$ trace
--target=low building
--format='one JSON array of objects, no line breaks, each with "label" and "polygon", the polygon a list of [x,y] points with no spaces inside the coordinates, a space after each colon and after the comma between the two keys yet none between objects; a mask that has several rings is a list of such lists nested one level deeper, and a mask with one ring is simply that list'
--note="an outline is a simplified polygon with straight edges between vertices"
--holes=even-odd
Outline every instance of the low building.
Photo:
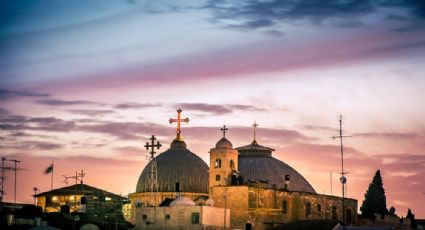
[{"label": "low building", "polygon": [[230,210],[228,209],[206,206],[202,206],[198,205],[188,197],[178,197],[169,204],[169,206],[147,207],[140,207],[136,209],[136,214],[138,218],[136,218],[136,229],[149,229],[154,230],[165,229],[178,230],[182,229],[193,230],[202,230],[206,229],[211,230],[216,230],[225,229],[224,226],[229,229],[230,223]]},{"label": "low building", "polygon": [[52,190],[34,195],[36,199],[36,204],[42,208],[44,212],[57,212],[61,211],[61,208],[68,207],[70,212],[99,213],[115,212],[118,208],[120,211],[123,204],[128,203],[128,199],[110,192],[84,184],[75,184],[73,185]]}]

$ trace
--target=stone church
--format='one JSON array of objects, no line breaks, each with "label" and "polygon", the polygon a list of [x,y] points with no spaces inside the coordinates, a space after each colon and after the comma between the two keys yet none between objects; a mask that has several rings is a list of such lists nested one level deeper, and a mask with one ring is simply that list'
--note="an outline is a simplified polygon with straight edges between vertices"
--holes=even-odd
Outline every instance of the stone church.
[{"label": "stone church", "polygon": [[[198,205],[207,205],[230,211],[230,219],[226,225],[233,229],[267,229],[280,224],[301,220],[318,220],[329,219],[342,220],[344,212],[346,224],[352,224],[356,221],[357,205],[357,200],[345,198],[345,212],[343,210],[343,201],[342,197],[318,194],[308,181],[292,167],[272,156],[273,149],[259,144],[255,137],[255,125],[254,129],[254,140],[249,144],[245,146],[234,148],[232,144],[225,136],[226,127],[222,128],[223,136],[210,151],[210,167],[196,154],[189,150],[180,133],[180,110],[178,111],[177,136],[166,151],[156,156],[157,180],[157,187],[152,194],[152,188],[145,183],[151,171],[152,161],[144,168],[137,183],[136,192],[129,195],[132,205],[132,221],[136,223],[142,221],[136,209],[143,207],[153,207],[164,206],[165,201],[183,197],[188,198]],[[186,227],[183,229],[204,229]],[[220,212],[214,215],[222,215]],[[142,218],[148,218],[145,214]],[[207,202],[198,202],[202,200]],[[166,215],[169,218],[174,218]]]}]

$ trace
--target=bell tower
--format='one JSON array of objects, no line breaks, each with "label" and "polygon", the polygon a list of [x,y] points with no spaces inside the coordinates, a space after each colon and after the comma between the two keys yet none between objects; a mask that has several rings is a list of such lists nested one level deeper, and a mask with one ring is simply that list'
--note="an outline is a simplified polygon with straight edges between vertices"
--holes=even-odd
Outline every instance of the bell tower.
[{"label": "bell tower", "polygon": [[237,170],[238,168],[238,150],[234,149],[230,141],[226,139],[225,135],[227,130],[228,130],[225,125],[220,129],[223,133],[223,137],[217,143],[215,147],[210,150],[210,163],[209,178],[209,182],[210,192],[212,187],[219,186],[228,186],[232,185],[232,176],[238,174]]}]

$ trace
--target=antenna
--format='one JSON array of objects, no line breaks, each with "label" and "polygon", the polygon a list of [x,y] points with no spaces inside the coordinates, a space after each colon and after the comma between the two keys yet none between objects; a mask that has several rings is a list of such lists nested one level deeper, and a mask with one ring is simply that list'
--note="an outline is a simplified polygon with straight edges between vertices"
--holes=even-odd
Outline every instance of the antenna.
[{"label": "antenna", "polygon": [[68,184],[68,180],[71,179],[75,179],[75,184],[78,184],[79,181],[82,185],[83,183],[83,179],[86,174],[85,174],[83,170],[82,170],[78,173],[79,172],[75,172],[75,176],[71,176],[61,175],[64,177],[64,181],[63,182],[67,184]]},{"label": "antenna", "polygon": [[[17,182],[17,171],[20,171],[25,170],[27,169],[19,168],[18,169],[17,164],[21,162],[21,161],[13,159],[7,159],[6,157],[2,157],[1,170],[1,181],[0,198],[0,202],[4,201],[3,200],[3,196],[7,193],[4,191],[4,186],[5,174],[4,176],[5,171],[9,171],[13,170],[14,172],[14,202],[16,205],[16,200]],[[5,166],[5,161],[14,162],[14,167],[9,167]]]},{"label": "antenna", "polygon": [[342,185],[342,208],[343,216],[342,214],[343,220],[342,219],[343,225],[343,229],[345,229],[345,222],[346,218],[345,207],[345,191],[347,179],[346,180],[345,174],[347,174],[348,173],[344,171],[344,167],[343,148],[343,139],[347,137],[352,137],[350,136],[344,136],[343,134],[342,123],[343,117],[341,114],[338,119],[339,121],[339,135],[337,136],[332,136],[332,139],[338,139],[340,140],[340,144],[341,164],[341,174],[340,181]]}]

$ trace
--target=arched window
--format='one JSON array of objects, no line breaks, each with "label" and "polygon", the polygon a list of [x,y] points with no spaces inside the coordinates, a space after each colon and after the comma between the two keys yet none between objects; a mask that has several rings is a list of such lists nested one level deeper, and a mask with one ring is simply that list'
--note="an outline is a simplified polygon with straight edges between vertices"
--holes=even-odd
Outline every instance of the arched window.
[{"label": "arched window", "polygon": [[230,168],[234,169],[235,165],[233,160],[230,160]]},{"label": "arched window", "polygon": [[221,159],[216,159],[215,164],[215,168],[221,168]]},{"label": "arched window", "polygon": [[308,203],[306,205],[306,217],[309,217],[311,214],[311,205],[312,204]]}]

